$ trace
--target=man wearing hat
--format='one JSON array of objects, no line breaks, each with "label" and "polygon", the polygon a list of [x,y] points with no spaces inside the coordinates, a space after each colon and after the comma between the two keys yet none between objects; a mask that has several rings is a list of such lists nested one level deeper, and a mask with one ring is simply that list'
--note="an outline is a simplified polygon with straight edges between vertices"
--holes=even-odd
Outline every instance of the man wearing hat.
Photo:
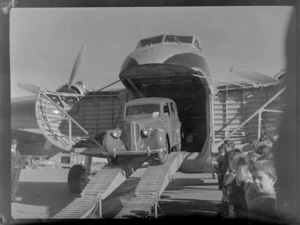
[{"label": "man wearing hat", "polygon": [[11,141],[11,183],[12,189],[11,193],[12,197],[12,201],[20,201],[23,199],[20,197],[16,197],[16,194],[18,190],[19,185],[19,181],[21,170],[21,159],[19,151],[16,148],[18,143],[16,138],[12,138]]}]

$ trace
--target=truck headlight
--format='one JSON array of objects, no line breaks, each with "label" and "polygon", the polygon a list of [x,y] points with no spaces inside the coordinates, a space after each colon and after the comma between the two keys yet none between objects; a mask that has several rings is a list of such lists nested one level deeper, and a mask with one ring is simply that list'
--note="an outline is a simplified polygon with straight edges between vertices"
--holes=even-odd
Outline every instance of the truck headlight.
[{"label": "truck headlight", "polygon": [[143,129],[143,135],[148,136],[151,134],[152,130],[152,128],[148,127],[147,127]]},{"label": "truck headlight", "polygon": [[112,133],[113,137],[115,138],[119,138],[121,136],[122,132],[119,128],[118,128],[114,129],[114,131]]}]

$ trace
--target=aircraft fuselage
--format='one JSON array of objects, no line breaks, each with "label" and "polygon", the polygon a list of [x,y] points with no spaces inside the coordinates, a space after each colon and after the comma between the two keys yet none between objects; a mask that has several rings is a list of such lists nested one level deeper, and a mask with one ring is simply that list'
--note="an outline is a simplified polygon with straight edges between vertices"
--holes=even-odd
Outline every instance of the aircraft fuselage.
[{"label": "aircraft fuselage", "polygon": [[[183,145],[185,150],[191,153],[189,158],[183,164],[181,168],[185,171],[201,172],[208,167],[207,163],[210,159],[212,129],[210,129],[211,125],[211,106],[209,84],[209,80],[203,78],[210,78],[210,74],[207,62],[201,46],[197,37],[193,36],[167,35],[161,35],[154,37],[141,40],[135,50],[125,60],[121,68],[120,78],[125,86],[136,98],[155,97],[164,97],[173,99],[176,103],[178,107],[179,117],[182,123],[184,135]],[[190,157],[195,163],[189,162]],[[198,163],[199,159],[203,163]]]}]

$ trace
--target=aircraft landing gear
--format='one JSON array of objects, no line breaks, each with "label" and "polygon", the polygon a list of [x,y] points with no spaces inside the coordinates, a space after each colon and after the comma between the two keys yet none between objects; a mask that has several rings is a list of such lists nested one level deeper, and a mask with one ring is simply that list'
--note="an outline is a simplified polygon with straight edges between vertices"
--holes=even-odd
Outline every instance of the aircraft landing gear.
[{"label": "aircraft landing gear", "polygon": [[75,165],[71,167],[71,168],[68,175],[68,183],[69,191],[72,193],[81,193],[81,192],[89,181],[89,176],[91,169],[92,161],[92,157],[90,156],[85,156],[85,158],[84,165],[78,164]]},{"label": "aircraft landing gear", "polygon": [[68,187],[70,192],[73,193],[81,193],[81,192],[87,183],[88,182],[88,178],[85,167],[83,166],[78,164],[73,166],[72,166],[69,172],[68,177]]}]

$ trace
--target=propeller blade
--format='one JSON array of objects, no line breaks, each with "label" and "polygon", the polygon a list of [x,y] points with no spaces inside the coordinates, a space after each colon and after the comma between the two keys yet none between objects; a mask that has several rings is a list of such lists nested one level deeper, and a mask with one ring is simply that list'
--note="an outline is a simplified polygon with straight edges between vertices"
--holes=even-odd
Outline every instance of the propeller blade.
[{"label": "propeller blade", "polygon": [[40,89],[40,87],[30,84],[22,83],[18,83],[18,87],[34,94],[38,94],[38,93]]},{"label": "propeller blade", "polygon": [[275,83],[279,83],[280,81],[278,79],[271,77],[267,75],[252,71],[241,69],[239,69],[231,67],[230,70],[230,71],[238,76],[253,82],[262,84]]},{"label": "propeller blade", "polygon": [[68,84],[68,88],[70,88],[71,84],[72,84],[75,77],[77,73],[79,66],[81,62],[84,49],[84,47],[83,45],[80,49],[75,61],[74,64],[71,74],[70,79]]}]

